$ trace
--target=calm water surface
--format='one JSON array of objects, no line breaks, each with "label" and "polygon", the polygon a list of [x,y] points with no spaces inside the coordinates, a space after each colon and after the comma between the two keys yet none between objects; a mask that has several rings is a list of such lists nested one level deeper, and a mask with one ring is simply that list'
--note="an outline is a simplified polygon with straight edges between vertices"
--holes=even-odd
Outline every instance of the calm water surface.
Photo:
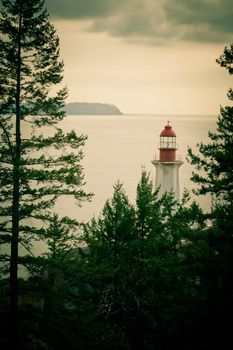
[{"label": "calm water surface", "polygon": [[[125,115],[123,116],[67,116],[60,126],[66,131],[73,129],[79,134],[84,134],[89,137],[84,148],[85,157],[82,163],[85,175],[87,191],[95,193],[95,195],[91,203],[85,203],[80,209],[75,203],[69,199],[63,199],[59,201],[57,208],[60,214],[69,216],[86,221],[90,219],[93,215],[97,216],[102,208],[106,200],[112,195],[113,189],[113,185],[119,180],[123,183],[130,200],[134,203],[137,184],[140,178],[141,170],[143,166],[150,172],[154,182],[155,174],[155,169],[151,161],[158,152],[159,135],[165,124],[169,120],[177,136],[178,149],[176,154],[181,156],[184,163],[180,169],[180,181],[181,193],[184,188],[191,190],[194,186],[190,179],[191,173],[193,169],[186,161],[187,147],[191,146],[194,151],[198,142],[209,143],[208,131],[214,131],[216,127],[217,116],[185,116],[177,115],[169,116],[147,115]],[[207,208],[209,204],[209,198],[197,198],[203,208]]]}]

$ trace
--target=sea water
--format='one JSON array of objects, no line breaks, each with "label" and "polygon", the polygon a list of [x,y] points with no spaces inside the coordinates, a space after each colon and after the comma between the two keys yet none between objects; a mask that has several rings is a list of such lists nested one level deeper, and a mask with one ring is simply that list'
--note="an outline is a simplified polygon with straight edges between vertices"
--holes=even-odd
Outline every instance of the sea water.
[{"label": "sea water", "polygon": [[[216,126],[217,116],[209,115],[133,115],[107,116],[84,116],[67,116],[60,124],[64,132],[74,129],[79,134],[87,135],[88,139],[83,149],[85,156],[82,162],[86,181],[85,190],[89,192],[93,192],[94,196],[91,203],[83,203],[80,208],[75,201],[69,198],[63,198],[59,200],[56,208],[60,215],[67,215],[81,221],[87,221],[94,216],[98,216],[106,200],[112,196],[114,184],[118,181],[123,183],[126,192],[131,202],[135,202],[136,189],[143,168],[150,172],[153,182],[155,178],[155,169],[151,162],[159,152],[158,147],[160,134],[169,119],[171,125],[177,136],[177,143],[178,145],[177,156],[182,159],[184,163],[180,169],[180,189],[182,193],[185,188],[191,191],[196,187],[190,179],[194,167],[189,164],[186,159],[188,146],[192,148],[194,153],[198,153],[197,142],[209,143],[208,131],[216,131]],[[192,193],[192,199],[196,199],[206,211],[210,205],[210,200],[209,196],[201,197],[195,197]]]}]

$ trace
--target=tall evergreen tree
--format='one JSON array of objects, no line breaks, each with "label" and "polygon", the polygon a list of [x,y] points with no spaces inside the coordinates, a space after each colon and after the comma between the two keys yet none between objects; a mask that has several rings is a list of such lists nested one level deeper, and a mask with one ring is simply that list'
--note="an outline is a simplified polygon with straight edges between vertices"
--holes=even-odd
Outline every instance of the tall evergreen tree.
[{"label": "tall evergreen tree", "polygon": [[[232,311],[233,299],[232,301],[233,280],[232,275],[233,261],[233,172],[233,106],[220,107],[220,114],[217,121],[217,131],[213,133],[209,132],[210,143],[206,144],[199,144],[199,155],[194,154],[190,148],[188,151],[188,159],[196,168],[191,179],[199,185],[196,193],[199,195],[211,194],[213,200],[210,217],[212,225],[204,231],[205,235],[206,244],[209,250],[208,255],[202,255],[202,265],[200,268],[199,281],[205,293],[205,313],[203,317],[204,320],[211,319],[208,331],[212,330],[213,335],[206,340],[210,344],[220,347],[230,339],[230,326],[227,320]],[[225,48],[223,53],[217,61],[220,66],[226,68],[231,76],[233,73],[233,44],[229,48]],[[228,94],[229,100],[233,101],[233,90],[229,89]],[[207,344],[206,349],[212,346]],[[198,172],[202,169],[202,173]]]},{"label": "tall evergreen tree", "polygon": [[145,245],[151,244],[151,239],[157,238],[154,236],[161,234],[162,228],[160,207],[162,203],[162,201],[158,199],[158,190],[154,193],[152,182],[148,173],[143,169],[140,181],[137,186],[136,199],[136,225],[139,241],[140,239],[140,250],[139,255],[142,261],[144,257],[144,252],[146,248]]},{"label": "tall evergreen tree", "polygon": [[[226,217],[225,224],[232,221],[229,216],[232,212],[233,192],[233,172],[232,168],[233,160],[233,155],[232,151],[233,147],[233,106],[220,107],[220,114],[217,123],[217,132],[209,132],[209,137],[212,143],[206,144],[200,143],[198,146],[200,155],[195,155],[189,147],[188,152],[188,159],[196,168],[198,172],[193,172],[192,179],[195,183],[199,184],[199,189],[195,192],[200,195],[211,194],[213,199],[213,209],[217,211],[222,208],[225,213],[224,216]],[[229,48],[225,48],[223,53],[217,61],[220,66],[225,67],[232,76],[233,72],[233,44]],[[228,97],[232,102],[233,98],[233,92],[231,87],[228,92]],[[199,170],[204,170],[204,175],[200,174]],[[219,222],[220,223],[220,217],[218,214]]]},{"label": "tall evergreen tree", "polygon": [[[73,130],[66,134],[58,127],[58,122],[64,118],[64,101],[67,95],[67,88],[56,89],[52,88],[62,81],[63,63],[59,58],[59,40],[52,24],[50,24],[43,0],[2,0],[0,23],[0,118],[1,140],[0,163],[0,194],[1,198],[0,209],[1,222],[0,226],[1,242],[10,246],[10,270],[10,299],[12,339],[16,340],[13,348],[17,348],[18,270],[18,264],[23,261],[19,255],[19,244],[29,251],[33,248],[33,242],[44,238],[46,227],[45,223],[51,212],[58,197],[63,195],[72,196],[80,202],[91,197],[81,189],[84,183],[82,169],[80,164],[83,154],[80,148],[85,144],[86,136],[77,136]],[[8,256],[4,256],[5,264],[8,260]]]},{"label": "tall evergreen tree", "polygon": [[100,272],[102,267],[104,279],[106,279],[106,274],[109,274],[109,284],[113,289],[113,293],[118,293],[119,285],[122,286],[124,278],[121,278],[122,271],[130,264],[132,263],[130,253],[131,246],[135,233],[135,214],[133,206],[130,203],[121,183],[117,183],[114,187],[114,192],[111,200],[107,200],[101,214],[97,220],[93,219],[85,228],[85,239],[90,251],[94,265],[99,267]]}]

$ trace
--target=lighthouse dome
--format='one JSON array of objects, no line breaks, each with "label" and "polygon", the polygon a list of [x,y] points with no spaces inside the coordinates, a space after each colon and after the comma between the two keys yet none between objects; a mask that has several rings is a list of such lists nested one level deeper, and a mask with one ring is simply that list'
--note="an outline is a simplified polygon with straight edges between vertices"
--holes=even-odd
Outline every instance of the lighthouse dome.
[{"label": "lighthouse dome", "polygon": [[164,128],[160,134],[160,137],[176,137],[176,133],[172,130],[172,126],[170,124],[169,126],[169,121],[168,123]]}]

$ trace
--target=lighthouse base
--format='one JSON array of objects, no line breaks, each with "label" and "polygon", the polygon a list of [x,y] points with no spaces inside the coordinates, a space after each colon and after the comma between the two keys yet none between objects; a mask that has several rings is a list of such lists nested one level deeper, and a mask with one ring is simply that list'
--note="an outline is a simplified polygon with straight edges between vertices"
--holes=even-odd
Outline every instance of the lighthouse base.
[{"label": "lighthouse base", "polygon": [[153,160],[152,163],[156,168],[156,173],[155,186],[156,190],[159,186],[160,187],[159,194],[160,196],[166,192],[171,192],[171,190],[174,194],[174,199],[179,200],[180,196],[179,175],[179,169],[183,162],[181,161],[166,162],[162,162],[159,160]]}]

